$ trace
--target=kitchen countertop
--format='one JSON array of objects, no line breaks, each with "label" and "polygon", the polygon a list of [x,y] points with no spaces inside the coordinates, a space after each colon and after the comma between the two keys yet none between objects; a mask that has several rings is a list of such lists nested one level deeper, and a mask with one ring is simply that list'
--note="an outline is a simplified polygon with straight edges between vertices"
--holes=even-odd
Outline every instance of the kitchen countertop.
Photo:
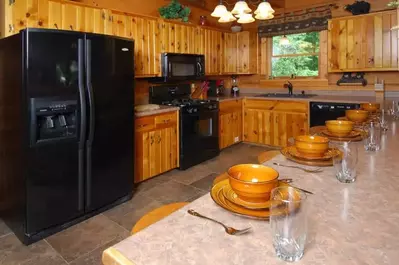
[{"label": "kitchen countertop", "polygon": [[231,95],[229,95],[218,97],[208,97],[208,99],[218,100],[220,102],[226,101],[244,99],[242,98],[255,99],[272,100],[291,101],[324,102],[352,103],[372,103],[377,101],[376,97],[370,96],[350,96],[328,95],[318,95],[314,97],[308,98],[292,98],[270,97],[259,97],[259,95],[267,93],[240,93],[240,95],[235,97]]},{"label": "kitchen countertop", "polygon": [[141,117],[148,116],[165,113],[168,112],[181,110],[179,109],[181,108],[177,107],[169,106],[159,105],[160,107],[159,109],[147,111],[139,112],[135,112],[135,117]]},{"label": "kitchen countertop", "polygon": [[[365,152],[361,141],[359,144],[358,180],[354,183],[344,185],[336,180],[333,167],[323,168],[323,173],[316,174],[306,173],[296,169],[284,168],[277,168],[281,176],[294,178],[294,185],[315,192],[307,198],[309,206],[309,235],[304,257],[297,264],[376,264],[396,264],[399,259],[399,241],[397,237],[399,230],[399,195],[397,191],[399,184],[399,164],[397,157],[399,146],[399,121],[390,123],[389,130],[382,138],[382,149],[377,152]],[[105,251],[103,257],[104,264],[143,265],[188,265],[242,265],[287,264],[276,257],[272,244],[270,227],[268,222],[239,217],[217,206],[208,194],[162,220],[117,244]],[[241,236],[228,236],[220,226],[209,221],[191,216],[186,212],[190,208],[237,228],[252,227],[252,232]],[[288,161],[280,155],[264,164],[271,166],[274,161],[290,165],[294,163]]]}]

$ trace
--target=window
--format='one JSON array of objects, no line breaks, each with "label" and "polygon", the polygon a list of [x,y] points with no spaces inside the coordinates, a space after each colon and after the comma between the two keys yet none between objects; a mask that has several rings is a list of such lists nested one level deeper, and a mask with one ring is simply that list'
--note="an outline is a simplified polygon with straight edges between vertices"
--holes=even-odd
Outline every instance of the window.
[{"label": "window", "polygon": [[319,76],[319,43],[320,41],[319,32],[311,32],[309,33],[305,33],[286,35],[290,42],[290,45],[280,45],[280,40],[283,36],[276,36],[272,38],[272,45],[273,45],[271,61],[271,73],[273,77],[290,77],[294,75],[297,77],[314,77]]}]

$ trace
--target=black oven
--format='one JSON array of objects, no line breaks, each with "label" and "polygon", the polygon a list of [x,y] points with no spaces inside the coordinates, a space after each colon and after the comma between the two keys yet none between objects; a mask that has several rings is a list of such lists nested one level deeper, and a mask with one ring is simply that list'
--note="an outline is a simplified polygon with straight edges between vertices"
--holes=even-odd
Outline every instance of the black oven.
[{"label": "black oven", "polygon": [[210,105],[195,107],[188,107],[182,108],[180,123],[181,132],[180,137],[181,137],[180,146],[180,169],[186,169],[216,156],[220,154],[218,132],[219,128],[219,109],[218,102]]},{"label": "black oven", "polygon": [[163,53],[161,57],[162,69],[162,77],[165,82],[171,81],[192,80],[197,80],[205,78],[205,55],[187,54]]}]

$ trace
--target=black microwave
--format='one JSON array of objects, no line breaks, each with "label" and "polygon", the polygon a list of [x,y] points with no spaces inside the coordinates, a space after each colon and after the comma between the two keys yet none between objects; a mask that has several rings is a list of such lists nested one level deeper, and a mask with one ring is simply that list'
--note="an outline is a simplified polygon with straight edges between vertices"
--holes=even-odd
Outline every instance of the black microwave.
[{"label": "black microwave", "polygon": [[162,73],[162,77],[165,82],[170,81],[193,80],[202,80],[205,76],[205,55],[189,54],[166,53],[162,53],[161,58]]}]

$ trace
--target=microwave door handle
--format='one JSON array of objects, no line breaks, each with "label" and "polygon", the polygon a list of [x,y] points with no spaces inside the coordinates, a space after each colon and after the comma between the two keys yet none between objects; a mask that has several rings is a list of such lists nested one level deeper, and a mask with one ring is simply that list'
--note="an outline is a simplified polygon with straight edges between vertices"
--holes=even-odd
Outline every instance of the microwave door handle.
[{"label": "microwave door handle", "polygon": [[170,61],[168,64],[168,76],[172,76],[172,64]]},{"label": "microwave door handle", "polygon": [[200,62],[197,62],[198,75],[202,75],[202,66]]}]

